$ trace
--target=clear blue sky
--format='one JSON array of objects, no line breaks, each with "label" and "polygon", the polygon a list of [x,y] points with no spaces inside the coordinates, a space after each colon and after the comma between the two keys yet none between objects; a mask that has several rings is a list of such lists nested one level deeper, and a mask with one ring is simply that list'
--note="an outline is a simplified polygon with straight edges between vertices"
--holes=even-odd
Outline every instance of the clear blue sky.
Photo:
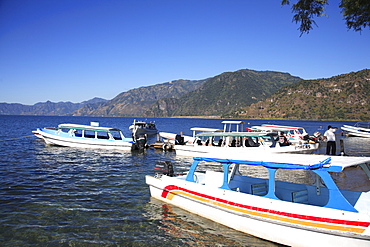
[{"label": "clear blue sky", "polygon": [[330,16],[317,19],[318,27],[301,37],[297,24],[293,23],[290,6],[281,6],[279,0],[76,0],[0,0],[0,102],[32,104],[49,100],[53,102],[65,101],[80,102],[96,97],[111,99],[120,93],[135,88],[157,84],[179,79],[204,79],[226,72],[244,69],[281,71],[307,79],[327,78],[337,75],[370,68],[370,30],[367,29],[361,33],[347,30],[338,7],[339,0],[331,0],[326,12]]}]

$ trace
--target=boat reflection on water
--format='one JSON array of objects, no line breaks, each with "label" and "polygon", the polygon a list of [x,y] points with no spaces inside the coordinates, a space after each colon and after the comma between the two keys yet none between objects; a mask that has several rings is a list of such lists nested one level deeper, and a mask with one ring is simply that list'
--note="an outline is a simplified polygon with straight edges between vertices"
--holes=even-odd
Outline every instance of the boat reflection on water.
[{"label": "boat reflection on water", "polygon": [[146,217],[154,220],[160,230],[166,233],[169,237],[174,238],[177,243],[181,242],[187,246],[232,246],[236,247],[241,246],[259,246],[267,247],[284,246],[255,237],[229,228],[202,217],[190,213],[175,206],[163,202],[153,198],[151,198],[147,205],[147,213]]}]

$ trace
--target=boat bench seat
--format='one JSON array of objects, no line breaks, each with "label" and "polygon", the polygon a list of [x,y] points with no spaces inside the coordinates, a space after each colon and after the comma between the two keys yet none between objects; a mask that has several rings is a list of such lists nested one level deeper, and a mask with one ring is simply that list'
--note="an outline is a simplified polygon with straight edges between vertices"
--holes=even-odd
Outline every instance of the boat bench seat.
[{"label": "boat bench seat", "polygon": [[292,202],[300,203],[304,204],[308,204],[308,191],[306,190],[302,190],[300,191],[292,192]]},{"label": "boat bench seat", "polygon": [[252,195],[257,195],[262,196],[266,195],[268,191],[267,190],[267,184],[265,183],[260,183],[256,184],[252,184],[251,187],[251,191]]}]

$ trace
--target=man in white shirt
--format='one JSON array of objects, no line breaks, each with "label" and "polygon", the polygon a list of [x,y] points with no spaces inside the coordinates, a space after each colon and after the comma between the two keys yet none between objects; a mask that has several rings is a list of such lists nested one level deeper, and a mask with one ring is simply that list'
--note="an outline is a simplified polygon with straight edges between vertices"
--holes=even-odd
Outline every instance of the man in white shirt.
[{"label": "man in white shirt", "polygon": [[326,153],[328,155],[336,155],[336,145],[335,132],[337,129],[337,127],[333,127],[329,125],[328,128],[328,129],[324,134],[324,140],[327,140],[327,144]]}]

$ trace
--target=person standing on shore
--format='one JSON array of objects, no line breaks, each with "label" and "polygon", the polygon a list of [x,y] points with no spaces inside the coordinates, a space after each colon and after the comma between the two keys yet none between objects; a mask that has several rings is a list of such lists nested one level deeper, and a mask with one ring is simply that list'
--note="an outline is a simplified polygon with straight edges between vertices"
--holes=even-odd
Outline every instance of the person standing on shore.
[{"label": "person standing on shore", "polygon": [[336,143],[335,132],[337,129],[337,127],[333,127],[329,125],[328,128],[328,129],[324,134],[324,142],[325,140],[327,141],[326,154],[329,155],[336,155]]}]

